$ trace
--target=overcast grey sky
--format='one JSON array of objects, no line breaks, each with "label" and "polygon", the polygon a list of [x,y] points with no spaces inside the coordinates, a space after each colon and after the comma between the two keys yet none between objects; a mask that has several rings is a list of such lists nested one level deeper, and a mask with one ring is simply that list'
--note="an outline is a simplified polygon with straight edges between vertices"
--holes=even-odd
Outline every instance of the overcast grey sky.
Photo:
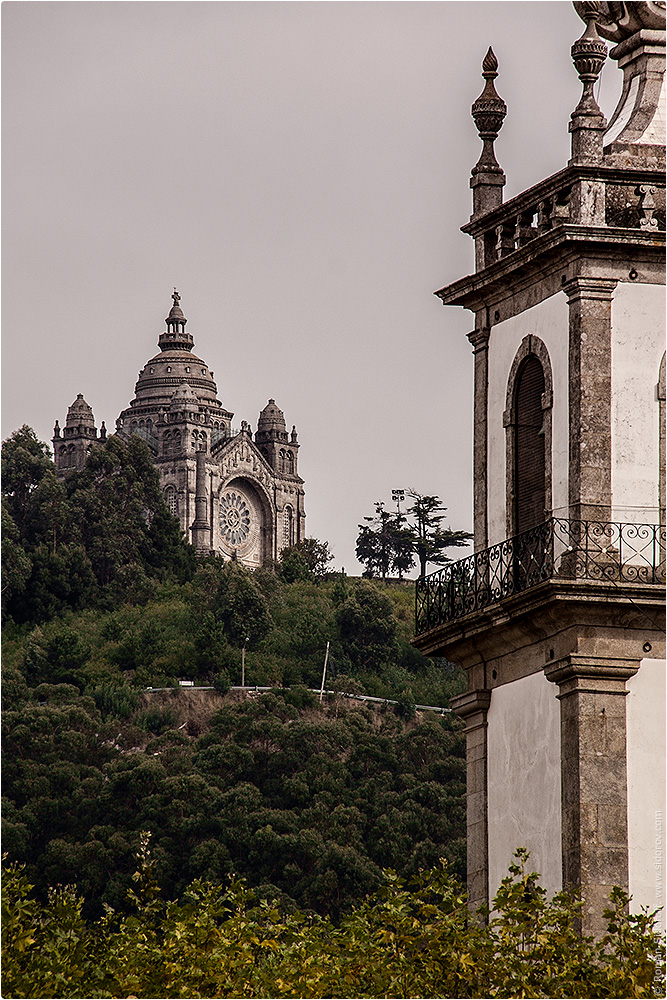
[{"label": "overcast grey sky", "polygon": [[[509,111],[496,148],[510,196],[564,166],[569,155],[568,119],[581,90],[568,50],[584,28],[569,2],[65,2],[4,2],[3,6],[3,438],[26,422],[46,441],[79,391],[109,428],[132,397],[138,371],[155,352],[176,285],[197,353],[213,369],[223,405],[251,423],[272,396],[299,430],[301,473],[306,480],[307,533],[331,542],[337,567],[357,572],[354,550],[358,522],[398,486],[442,496],[455,529],[472,527],[472,357],[466,337],[473,319],[461,309],[445,309],[431,292],[473,270],[472,241],[458,231],[470,215],[469,175],[481,148],[469,108],[482,89],[480,63],[490,43],[500,60],[499,91]],[[608,118],[621,90],[621,72],[608,61],[599,100]]]}]

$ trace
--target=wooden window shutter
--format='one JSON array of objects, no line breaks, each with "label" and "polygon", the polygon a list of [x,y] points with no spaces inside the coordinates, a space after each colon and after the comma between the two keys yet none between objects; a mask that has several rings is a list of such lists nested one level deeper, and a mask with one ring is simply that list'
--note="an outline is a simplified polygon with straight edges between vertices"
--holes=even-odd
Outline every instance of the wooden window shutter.
[{"label": "wooden window shutter", "polygon": [[515,400],[515,467],[514,471],[515,521],[515,530],[518,534],[544,521],[546,497],[545,478],[545,442],[543,426],[542,396],[545,389],[544,373],[541,364],[535,355],[530,354],[518,371]]}]

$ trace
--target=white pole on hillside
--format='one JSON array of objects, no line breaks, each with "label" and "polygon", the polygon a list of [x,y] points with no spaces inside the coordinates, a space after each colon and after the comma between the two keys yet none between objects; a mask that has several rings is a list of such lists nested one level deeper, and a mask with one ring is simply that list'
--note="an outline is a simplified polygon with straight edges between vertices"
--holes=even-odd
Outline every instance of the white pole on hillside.
[{"label": "white pole on hillside", "polygon": [[245,662],[246,644],[248,640],[248,637],[245,637],[243,646],[242,651],[242,670],[241,687],[244,688],[245,686]]},{"label": "white pole on hillside", "polygon": [[322,679],[321,687],[319,699],[320,703],[322,702],[323,698],[324,689],[326,673],[329,651],[330,642],[327,640],[326,649],[324,663]]}]

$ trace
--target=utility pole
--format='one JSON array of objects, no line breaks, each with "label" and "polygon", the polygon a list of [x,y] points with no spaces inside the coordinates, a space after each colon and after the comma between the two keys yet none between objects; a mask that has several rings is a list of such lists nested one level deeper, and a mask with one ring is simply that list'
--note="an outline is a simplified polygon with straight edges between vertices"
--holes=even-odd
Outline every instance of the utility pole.
[{"label": "utility pole", "polygon": [[330,641],[327,641],[326,648],[324,663],[320,693],[319,700],[321,704],[323,697],[324,689],[327,666],[328,658],[329,653]]},{"label": "utility pole", "polygon": [[245,662],[246,644],[249,640],[249,637],[244,637],[244,644],[242,650],[242,668],[241,687],[244,688],[245,686]]}]

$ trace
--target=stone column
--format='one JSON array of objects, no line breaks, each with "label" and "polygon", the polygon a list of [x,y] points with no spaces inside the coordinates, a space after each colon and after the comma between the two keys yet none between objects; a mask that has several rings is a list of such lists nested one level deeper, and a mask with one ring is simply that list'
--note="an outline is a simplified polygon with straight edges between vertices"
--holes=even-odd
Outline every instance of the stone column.
[{"label": "stone column", "polygon": [[639,669],[639,660],[572,654],[547,666],[545,673],[549,680],[558,684],[561,707],[561,771],[563,888],[581,889],[584,902],[582,932],[600,937],[607,929],[602,913],[608,903],[609,893],[615,884],[628,891],[627,771],[626,756],[626,680]]},{"label": "stone column", "polygon": [[473,346],[474,362],[474,545],[476,553],[488,547],[487,472],[488,428],[488,349],[490,330],[487,326],[468,333],[468,339]]},{"label": "stone column", "polygon": [[488,903],[488,810],[487,785],[487,715],[491,698],[491,691],[486,689],[468,692],[451,700],[452,709],[466,722],[466,783],[467,847],[468,894],[470,909],[477,910],[480,906]]},{"label": "stone column", "polygon": [[569,302],[569,515],[571,519],[609,521],[611,517],[611,305],[616,279],[577,277],[564,286]]},{"label": "stone column", "polygon": [[195,501],[195,519],[192,524],[192,536],[193,544],[198,551],[207,551],[209,547],[208,543],[210,526],[208,520],[208,501],[206,483],[206,454],[203,450],[196,453],[196,478]]}]

